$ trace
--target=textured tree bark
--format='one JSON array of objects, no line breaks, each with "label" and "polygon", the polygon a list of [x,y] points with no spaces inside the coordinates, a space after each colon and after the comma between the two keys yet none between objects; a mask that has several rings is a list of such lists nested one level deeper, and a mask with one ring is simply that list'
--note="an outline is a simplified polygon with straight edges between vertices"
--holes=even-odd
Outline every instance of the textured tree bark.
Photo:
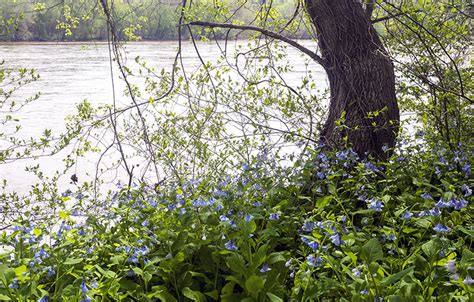
[{"label": "textured tree bark", "polygon": [[[393,64],[370,21],[370,17],[357,0],[305,0],[307,10],[315,27],[319,46],[325,63],[330,85],[331,98],[329,108],[329,114],[321,135],[321,141],[330,148],[337,148],[342,146],[346,136],[356,152],[363,158],[372,155],[381,160],[385,160],[389,154],[383,151],[384,146],[392,148],[395,144],[400,118],[395,92],[395,80]],[[343,121],[342,126],[337,121]]]}]

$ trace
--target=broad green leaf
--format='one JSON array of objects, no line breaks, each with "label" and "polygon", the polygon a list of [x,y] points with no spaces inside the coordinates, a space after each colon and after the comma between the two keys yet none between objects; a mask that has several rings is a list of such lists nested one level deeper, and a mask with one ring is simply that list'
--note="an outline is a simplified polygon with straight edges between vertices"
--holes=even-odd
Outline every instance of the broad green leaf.
[{"label": "broad green leaf", "polygon": [[74,265],[79,263],[83,261],[83,259],[81,258],[67,258],[66,261],[63,262],[63,264],[68,265]]},{"label": "broad green leaf", "polygon": [[437,240],[439,239],[433,239],[427,242],[422,245],[422,249],[426,256],[430,259],[432,259],[437,256],[440,250],[440,242]]},{"label": "broad green leaf", "polygon": [[316,203],[316,207],[321,209],[323,208],[331,202],[333,198],[334,197],[330,195],[322,198],[317,199]]},{"label": "broad green leaf", "polygon": [[413,266],[404,270],[389,276],[385,277],[381,282],[382,285],[384,286],[388,286],[393,284],[397,282],[401,279],[406,275],[412,272],[414,272],[413,271],[415,267]]},{"label": "broad green leaf", "polygon": [[383,259],[383,254],[382,247],[378,239],[374,238],[368,241],[363,247],[362,245],[361,254],[362,258],[369,264],[375,261]]},{"label": "broad green leaf", "polygon": [[256,298],[264,286],[265,280],[258,276],[254,275],[253,275],[245,282],[245,286],[248,292],[255,298]]},{"label": "broad green leaf", "polygon": [[189,287],[184,287],[186,288],[183,288],[182,292],[184,296],[192,300],[192,301],[203,302],[207,301],[207,300],[204,294],[200,293],[201,292],[191,290]]},{"label": "broad green leaf", "polygon": [[231,256],[226,259],[226,263],[229,268],[233,271],[239,274],[244,275],[245,273],[245,262],[241,255],[236,254],[232,254]]},{"label": "broad green leaf", "polygon": [[266,294],[268,298],[269,298],[271,302],[281,302],[285,301],[276,295],[271,293],[268,293]]}]

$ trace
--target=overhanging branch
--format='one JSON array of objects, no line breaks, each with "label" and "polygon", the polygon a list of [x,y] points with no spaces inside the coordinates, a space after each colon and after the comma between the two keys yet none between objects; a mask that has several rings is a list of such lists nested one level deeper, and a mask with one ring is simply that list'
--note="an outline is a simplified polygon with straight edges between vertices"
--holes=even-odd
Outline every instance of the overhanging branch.
[{"label": "overhanging branch", "polygon": [[[398,12],[400,13],[392,14],[391,14],[387,16],[378,18],[371,21],[374,24],[380,22],[386,21],[397,17],[402,16],[407,14],[407,12]],[[421,11],[421,10],[415,10],[414,13],[422,12]]]},{"label": "overhanging branch", "polygon": [[296,48],[302,52],[310,57],[324,68],[326,69],[326,61],[321,57],[319,55],[300,44],[295,41],[284,36],[266,29],[254,26],[241,25],[237,25],[225,23],[221,23],[198,21],[194,21],[187,24],[189,25],[198,26],[212,28],[224,28],[242,30],[256,31],[266,36],[279,40],[288,44]]}]

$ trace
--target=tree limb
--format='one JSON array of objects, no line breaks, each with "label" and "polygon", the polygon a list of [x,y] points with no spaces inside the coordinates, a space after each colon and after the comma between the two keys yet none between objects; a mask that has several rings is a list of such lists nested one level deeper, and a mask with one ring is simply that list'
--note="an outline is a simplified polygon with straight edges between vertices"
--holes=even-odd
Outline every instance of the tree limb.
[{"label": "tree limb", "polygon": [[[376,24],[375,23],[381,22],[407,14],[407,12],[398,12],[400,13],[393,14],[387,15],[389,16],[382,17],[372,20],[371,19],[372,24]],[[421,11],[421,10],[415,10],[414,13],[422,12]]]},{"label": "tree limb", "polygon": [[324,68],[326,69],[327,67],[326,61],[321,57],[319,55],[293,40],[290,39],[282,35],[260,27],[253,26],[237,25],[225,23],[219,23],[200,21],[194,21],[187,24],[197,26],[213,28],[225,28],[243,30],[247,30],[259,32],[264,35],[284,42],[296,48],[310,57]]}]

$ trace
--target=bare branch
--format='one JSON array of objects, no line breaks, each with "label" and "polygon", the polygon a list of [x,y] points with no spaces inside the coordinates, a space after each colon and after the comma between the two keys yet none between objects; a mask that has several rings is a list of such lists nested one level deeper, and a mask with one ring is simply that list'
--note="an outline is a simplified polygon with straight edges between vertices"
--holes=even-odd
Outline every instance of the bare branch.
[{"label": "bare branch", "polygon": [[[392,14],[391,14],[387,16],[382,17],[372,20],[371,19],[372,24],[389,20],[393,18],[399,17],[400,16],[405,15],[408,13],[406,12],[398,12],[400,13]],[[412,13],[416,13],[421,12],[421,10],[416,10]]]},{"label": "bare branch", "polygon": [[260,27],[253,26],[237,25],[225,23],[219,23],[200,21],[194,21],[187,24],[197,26],[213,28],[225,28],[241,30],[247,30],[259,32],[264,35],[284,42],[296,48],[302,52],[310,57],[324,68],[326,69],[327,65],[325,60],[317,54],[297,42],[282,35]]}]

